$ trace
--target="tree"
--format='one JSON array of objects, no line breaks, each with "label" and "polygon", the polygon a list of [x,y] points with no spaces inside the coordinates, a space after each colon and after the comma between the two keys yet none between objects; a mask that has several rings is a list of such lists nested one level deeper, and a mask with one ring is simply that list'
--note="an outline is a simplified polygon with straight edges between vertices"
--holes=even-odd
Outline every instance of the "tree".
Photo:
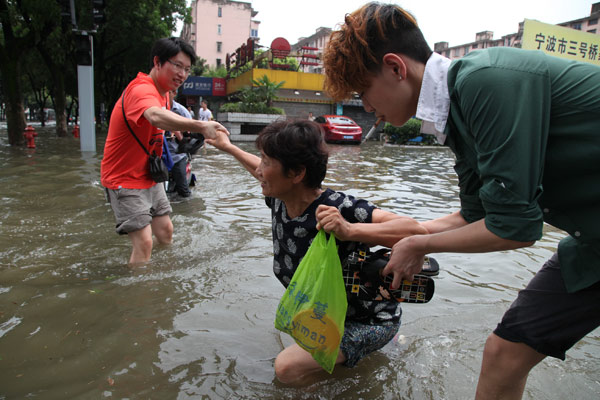
[{"label": "tree", "polygon": [[52,81],[47,70],[44,66],[43,62],[38,54],[34,52],[29,52],[24,58],[23,67],[26,79],[23,83],[23,90],[31,95],[27,97],[34,100],[26,102],[29,106],[30,110],[35,109],[36,111],[36,115],[39,115],[42,126],[45,126],[45,115],[43,111],[47,106],[49,101],[50,95],[48,84]]},{"label": "tree", "polygon": [[269,80],[267,76],[268,75],[265,75],[257,80],[253,80],[253,84],[256,85],[256,90],[258,93],[258,97],[265,103],[267,107],[273,107],[273,102],[277,97],[276,92],[282,87],[285,82],[283,81],[278,83]]},{"label": "tree", "polygon": [[42,40],[50,36],[60,22],[60,8],[57,2],[50,2],[42,0],[0,0],[0,23],[2,27],[2,35],[0,35],[0,71],[7,107],[8,138],[11,145],[23,145],[23,133],[25,126],[25,122],[23,106],[23,72],[21,65],[25,55],[35,50]]},{"label": "tree", "polygon": [[99,27],[97,32],[94,36],[94,67],[95,71],[96,103],[97,111],[103,102],[109,113],[126,86],[135,76],[139,72],[148,73],[151,68],[150,51],[155,41],[162,37],[169,37],[176,27],[176,21],[183,19],[190,20],[189,10],[186,6],[186,0],[126,1],[110,0],[105,3],[106,23]]},{"label": "tree", "polygon": [[9,145],[20,145],[24,143],[23,134],[25,126],[25,121],[21,80],[20,60],[28,47],[29,49],[34,40],[34,32],[28,29],[22,29],[22,20],[18,18],[18,14],[13,3],[6,0],[0,0],[0,25],[2,25],[2,34],[0,37],[0,73],[6,104],[6,111]]},{"label": "tree", "polygon": [[284,85],[284,81],[278,83],[271,81],[265,75],[257,80],[253,80],[254,87],[245,87],[237,93],[238,102],[231,103],[227,103],[221,106],[220,111],[227,112],[257,113],[274,114],[284,114],[283,110],[272,106],[273,101],[277,98],[276,91]]},{"label": "tree", "polygon": [[210,68],[206,63],[207,61],[206,59],[199,57],[198,57],[191,70],[191,76],[205,76],[206,73],[209,72]]},{"label": "tree", "polygon": [[[56,119],[56,130],[57,136],[62,137],[67,135],[67,124],[66,101],[67,95],[65,81],[67,76],[75,76],[75,64],[72,58],[73,42],[71,21],[65,15],[62,19],[62,23],[56,23],[51,33],[40,38],[40,40],[36,45],[36,50],[43,61],[46,68],[46,74],[49,75],[48,84]],[[61,9],[57,7],[52,10],[56,22],[60,20]],[[76,94],[71,91],[71,95],[73,98]]]},{"label": "tree", "polygon": [[[0,0],[0,24],[2,28],[0,35],[0,67],[1,85],[6,105],[9,141],[10,145],[22,145],[25,126],[21,62],[25,54],[34,50],[39,52],[51,76],[52,99],[57,117],[57,134],[66,135],[66,94],[71,94],[72,98],[77,97],[77,80],[66,77],[76,77],[72,27],[69,20],[61,19],[63,0],[58,1],[38,0]],[[97,27],[97,31],[94,35],[94,54],[96,106],[99,111],[101,102],[112,106],[125,87],[138,71],[148,72],[150,68],[149,52],[155,40],[161,37],[169,37],[178,19],[190,19],[185,0],[119,1],[105,0],[106,22]],[[90,0],[75,0],[78,28],[94,32]]]},{"label": "tree", "polygon": [[226,78],[228,74],[226,68],[222,65],[218,67],[207,67],[201,75],[201,76],[210,77],[222,78]]}]

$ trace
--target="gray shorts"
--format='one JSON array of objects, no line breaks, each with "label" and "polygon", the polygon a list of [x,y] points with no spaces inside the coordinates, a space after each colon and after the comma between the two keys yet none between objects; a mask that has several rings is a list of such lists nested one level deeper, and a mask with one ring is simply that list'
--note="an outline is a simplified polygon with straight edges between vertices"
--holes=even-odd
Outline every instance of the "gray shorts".
[{"label": "gray shorts", "polygon": [[587,334],[600,325],[600,281],[585,289],[572,293],[566,291],[557,254],[555,253],[529,283],[526,288],[520,291],[517,298],[505,314],[501,322],[493,333],[506,340],[525,344],[542,354],[564,360],[566,351]]},{"label": "gray shorts", "polygon": [[108,199],[115,215],[116,223],[116,232],[119,234],[125,234],[139,230],[151,224],[153,217],[161,216],[170,214],[172,211],[170,204],[164,189],[164,185],[160,183],[148,189],[105,189],[107,194]]},{"label": "gray shorts", "polygon": [[344,334],[341,341],[340,348],[346,359],[343,365],[349,367],[353,367],[357,364],[359,360],[363,358],[367,355],[382,348],[394,338],[399,329],[400,324],[384,325],[369,325],[351,321],[346,321],[344,329]]}]

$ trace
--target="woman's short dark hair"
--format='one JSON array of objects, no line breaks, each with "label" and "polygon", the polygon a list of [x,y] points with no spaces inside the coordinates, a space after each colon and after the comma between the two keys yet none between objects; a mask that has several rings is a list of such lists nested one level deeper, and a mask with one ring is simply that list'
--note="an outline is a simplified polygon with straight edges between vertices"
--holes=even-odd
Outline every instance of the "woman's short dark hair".
[{"label": "woman's short dark hair", "polygon": [[192,46],[180,38],[171,37],[169,38],[162,38],[157,40],[152,47],[151,53],[150,68],[154,67],[154,59],[157,55],[160,61],[160,65],[164,64],[167,60],[181,52],[187,55],[190,59],[192,65],[194,65],[197,57]]},{"label": "woman's short dark hair", "polygon": [[270,124],[260,132],[255,142],[257,148],[269,157],[277,160],[282,164],[284,175],[290,171],[301,172],[304,168],[306,172],[302,182],[309,188],[320,188],[327,172],[328,152],[319,124],[306,120],[296,120],[294,121],[280,121]]}]

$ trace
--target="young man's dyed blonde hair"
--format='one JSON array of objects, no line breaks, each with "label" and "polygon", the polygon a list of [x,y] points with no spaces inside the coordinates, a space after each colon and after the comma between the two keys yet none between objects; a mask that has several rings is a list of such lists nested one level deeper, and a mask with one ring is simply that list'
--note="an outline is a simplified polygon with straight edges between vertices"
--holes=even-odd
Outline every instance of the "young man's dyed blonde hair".
[{"label": "young man's dyed blonde hair", "polygon": [[383,56],[388,53],[400,53],[424,64],[432,53],[421,32],[414,17],[409,13],[397,5],[371,2],[345,17],[345,23],[336,31],[332,32],[329,42],[324,52],[325,84],[325,89],[332,98],[337,101],[350,98],[353,92],[362,92],[369,86],[371,77],[380,71]]}]

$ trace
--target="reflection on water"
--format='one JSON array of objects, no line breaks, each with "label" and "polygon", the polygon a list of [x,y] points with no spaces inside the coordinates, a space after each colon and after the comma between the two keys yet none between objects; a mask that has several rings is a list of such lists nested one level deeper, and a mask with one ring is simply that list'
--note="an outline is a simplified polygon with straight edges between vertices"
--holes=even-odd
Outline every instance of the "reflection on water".
[{"label": "reflection on water", "polygon": [[[0,179],[3,208],[0,218],[0,398],[185,398],[460,399],[473,397],[485,340],[513,299],[557,245],[563,234],[550,228],[535,247],[509,252],[473,255],[437,254],[442,270],[436,282],[436,295],[428,305],[405,305],[399,338],[352,369],[340,368],[306,391],[286,388],[274,381],[273,360],[284,344],[291,343],[273,328],[274,312],[284,289],[272,275],[270,218],[258,185],[232,158],[210,148],[192,161],[199,182],[191,200],[173,203],[174,245],[155,248],[151,262],[146,267],[132,270],[125,265],[131,249],[128,240],[115,234],[113,214],[104,200],[99,180],[99,167],[104,138],[98,139],[99,154],[81,155],[76,138],[54,138],[52,133],[40,133],[35,150],[8,147],[3,133],[0,143]],[[458,208],[452,156],[446,149],[403,148],[370,143],[360,146],[333,146],[325,186],[367,198],[383,208],[424,220],[441,216]],[[600,393],[600,337],[598,329],[571,349],[566,362],[546,360],[531,373],[524,399],[597,398]],[[254,152],[251,144],[239,145]]]}]

